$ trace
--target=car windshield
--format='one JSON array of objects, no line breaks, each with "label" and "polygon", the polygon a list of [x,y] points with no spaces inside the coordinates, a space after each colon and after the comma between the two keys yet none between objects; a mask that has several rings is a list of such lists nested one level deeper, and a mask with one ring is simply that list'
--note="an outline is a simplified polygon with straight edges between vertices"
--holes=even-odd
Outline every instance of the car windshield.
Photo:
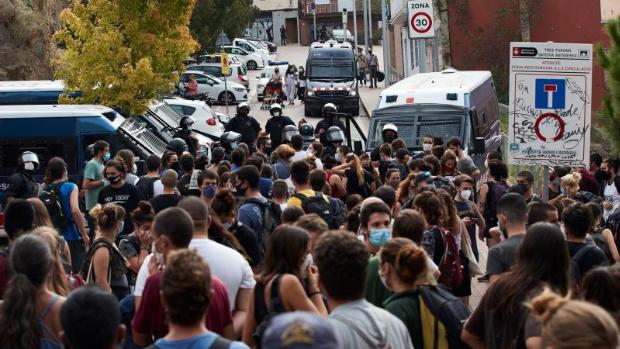
[{"label": "car windshield", "polygon": [[320,79],[343,78],[353,78],[354,76],[353,68],[352,64],[339,64],[329,65],[320,64],[316,65],[312,65],[310,69],[310,78]]}]

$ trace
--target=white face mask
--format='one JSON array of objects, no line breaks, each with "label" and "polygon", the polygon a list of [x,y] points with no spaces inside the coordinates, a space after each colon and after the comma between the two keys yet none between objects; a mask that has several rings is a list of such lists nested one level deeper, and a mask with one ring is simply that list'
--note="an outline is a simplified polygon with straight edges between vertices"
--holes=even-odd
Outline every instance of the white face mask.
[{"label": "white face mask", "polygon": [[422,146],[423,151],[427,152],[432,150],[433,145],[428,143],[423,143]]},{"label": "white face mask", "polygon": [[35,166],[33,162],[28,162],[24,163],[24,169],[30,171],[34,170],[35,168]]},{"label": "white face mask", "polygon": [[462,190],[460,194],[460,195],[463,200],[468,201],[471,196],[472,192],[471,190]]},{"label": "white face mask", "polygon": [[339,153],[336,153],[335,156],[336,161],[340,163],[342,162],[342,159]]},{"label": "white face mask", "polygon": [[390,288],[387,282],[386,276],[379,269],[379,274],[380,280],[383,285],[387,290],[392,291],[392,290],[391,286]]},{"label": "white face mask", "polygon": [[304,274],[307,272],[308,268],[314,264],[312,255],[309,253],[307,253],[305,258],[302,264],[301,268],[301,272]]},{"label": "white face mask", "polygon": [[137,165],[134,163],[132,167],[132,169],[131,173],[135,173],[133,174],[137,173]]},{"label": "white face mask", "polygon": [[164,263],[164,261],[163,254],[157,251],[155,241],[153,241],[152,244],[151,251],[153,254],[155,258],[158,265],[163,265]]}]

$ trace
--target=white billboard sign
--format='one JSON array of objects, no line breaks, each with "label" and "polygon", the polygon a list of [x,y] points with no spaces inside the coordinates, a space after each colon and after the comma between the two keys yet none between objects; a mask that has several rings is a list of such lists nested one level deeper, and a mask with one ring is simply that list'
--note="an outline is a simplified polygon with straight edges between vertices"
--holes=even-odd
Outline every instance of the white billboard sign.
[{"label": "white billboard sign", "polygon": [[591,100],[592,82],[592,60],[593,52],[591,44],[512,42],[510,48],[509,125],[509,137],[508,146],[510,164],[545,165],[587,166],[589,162],[591,118],[592,104]]}]

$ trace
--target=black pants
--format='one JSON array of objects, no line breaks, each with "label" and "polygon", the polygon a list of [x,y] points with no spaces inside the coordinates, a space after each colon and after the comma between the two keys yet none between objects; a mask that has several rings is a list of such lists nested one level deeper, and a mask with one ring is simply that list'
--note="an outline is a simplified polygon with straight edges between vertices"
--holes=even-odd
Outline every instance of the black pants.
[{"label": "black pants", "polygon": [[302,86],[298,87],[298,98],[302,101],[304,100],[306,87],[300,87]]},{"label": "black pants", "polygon": [[82,240],[69,240],[71,241],[66,241],[68,245],[71,255],[71,264],[73,273],[79,273],[85,258],[85,248]]},{"label": "black pants", "polygon": [[377,73],[378,67],[374,65],[371,65],[370,68],[370,83],[371,87],[377,87]]}]

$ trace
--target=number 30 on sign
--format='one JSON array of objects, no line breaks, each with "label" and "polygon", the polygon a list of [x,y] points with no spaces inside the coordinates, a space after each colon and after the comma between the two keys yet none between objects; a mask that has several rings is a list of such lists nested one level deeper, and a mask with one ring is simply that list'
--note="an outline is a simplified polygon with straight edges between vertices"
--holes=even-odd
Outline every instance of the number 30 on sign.
[{"label": "number 30 on sign", "polygon": [[408,12],[409,38],[413,39],[422,38],[430,38],[434,37],[433,4],[432,0],[408,0]]}]

